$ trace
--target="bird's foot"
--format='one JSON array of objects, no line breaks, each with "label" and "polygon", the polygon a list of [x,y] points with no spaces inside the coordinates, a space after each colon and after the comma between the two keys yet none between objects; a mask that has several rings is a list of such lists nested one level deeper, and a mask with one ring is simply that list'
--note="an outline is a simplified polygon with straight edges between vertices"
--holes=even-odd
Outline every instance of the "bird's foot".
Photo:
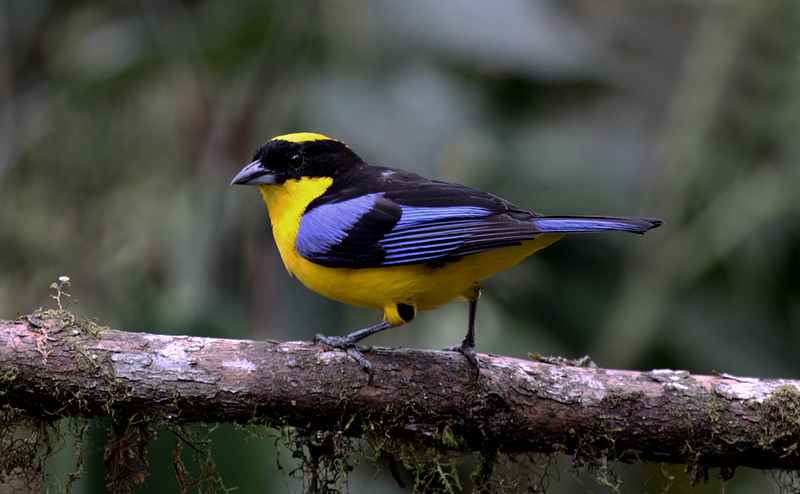
[{"label": "bird's foot", "polygon": [[371,384],[374,372],[371,364],[361,351],[356,348],[356,340],[349,336],[325,336],[318,333],[314,338],[313,343],[321,343],[328,346],[344,350],[357,362],[362,370],[368,374],[368,380],[367,385]]},{"label": "bird's foot", "polygon": [[465,341],[459,345],[447,347],[442,350],[447,351],[455,351],[459,352],[467,358],[469,366],[473,368],[476,380],[479,376],[480,369],[479,366],[479,359],[474,349],[474,345],[470,345]]}]

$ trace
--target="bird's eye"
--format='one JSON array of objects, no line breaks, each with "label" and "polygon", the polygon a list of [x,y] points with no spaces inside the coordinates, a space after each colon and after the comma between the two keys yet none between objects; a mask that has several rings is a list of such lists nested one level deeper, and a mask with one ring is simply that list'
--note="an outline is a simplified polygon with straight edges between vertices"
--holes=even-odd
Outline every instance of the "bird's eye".
[{"label": "bird's eye", "polygon": [[300,167],[303,163],[303,156],[299,154],[294,155],[289,158],[289,163],[291,167],[296,168]]}]

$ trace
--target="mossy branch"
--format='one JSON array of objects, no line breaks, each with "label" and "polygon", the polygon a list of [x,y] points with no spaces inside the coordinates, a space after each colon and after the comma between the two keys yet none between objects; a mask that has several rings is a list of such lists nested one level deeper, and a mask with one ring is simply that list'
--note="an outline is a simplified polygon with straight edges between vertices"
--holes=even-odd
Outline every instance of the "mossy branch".
[{"label": "mossy branch", "polygon": [[452,450],[513,453],[532,452],[573,454],[576,464],[602,456],[688,464],[694,468],[720,467],[732,473],[737,465],[766,469],[800,469],[800,381],[692,375],[684,371],[660,370],[645,372],[569,367],[481,354],[481,374],[477,382],[459,353],[402,349],[364,348],[376,371],[372,385],[346,353],[303,342],[247,341],[123,332],[107,329],[66,311],[50,311],[0,323],[0,395],[12,406],[34,417],[88,416],[147,417],[172,423],[209,422],[263,423],[295,426],[304,430],[329,430],[353,437],[379,430],[386,437]]}]

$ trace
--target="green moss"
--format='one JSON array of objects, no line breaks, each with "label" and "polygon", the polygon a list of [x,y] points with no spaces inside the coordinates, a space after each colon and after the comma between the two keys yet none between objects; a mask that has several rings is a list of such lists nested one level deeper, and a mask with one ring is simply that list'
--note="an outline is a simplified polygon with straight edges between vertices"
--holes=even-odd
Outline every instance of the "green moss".
[{"label": "green moss", "polygon": [[719,422],[723,412],[724,412],[724,408],[719,401],[709,401],[704,403],[702,407],[705,418],[708,422],[715,424]]},{"label": "green moss", "polygon": [[798,454],[798,445],[800,441],[800,390],[791,385],[783,385],[763,402],[762,413],[764,418],[762,422],[765,426],[759,442],[760,446],[780,453],[784,456]]},{"label": "green moss", "polygon": [[13,366],[8,366],[0,370],[0,397],[4,394],[7,389],[11,388],[15,384],[18,379],[20,375],[20,371],[17,367]]},{"label": "green moss", "polygon": [[635,391],[614,391],[610,392],[603,397],[600,402],[600,406],[604,408],[616,408],[632,402],[636,402],[646,395],[640,390]]},{"label": "green moss", "polygon": [[79,334],[90,337],[96,340],[101,336],[103,331],[107,330],[110,328],[100,326],[94,321],[88,319],[78,314],[64,310],[45,310],[39,309],[29,316],[24,316],[22,319],[40,328],[44,327],[46,328],[59,327],[71,335]]},{"label": "green moss", "polygon": [[46,481],[47,472],[45,462],[45,458],[51,453],[52,443],[50,439],[53,435],[46,423],[39,419],[25,415],[19,410],[4,404],[0,409],[0,484],[20,485],[31,492],[42,491]]},{"label": "green moss", "polygon": [[462,438],[460,442],[458,437],[457,437],[450,426],[446,425],[440,435],[440,440],[442,444],[446,447],[453,449],[458,449],[462,447],[464,442]]}]

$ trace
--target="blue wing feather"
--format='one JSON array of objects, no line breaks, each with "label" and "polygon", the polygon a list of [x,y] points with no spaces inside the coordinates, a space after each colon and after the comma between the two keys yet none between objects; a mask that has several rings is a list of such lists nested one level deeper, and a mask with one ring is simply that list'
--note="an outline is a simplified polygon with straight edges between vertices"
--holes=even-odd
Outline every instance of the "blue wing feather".
[{"label": "blue wing feather", "polygon": [[594,216],[580,217],[558,216],[548,216],[533,219],[532,222],[544,233],[567,233],[613,231],[624,231],[636,233],[643,233],[647,230],[661,224],[661,221],[648,218],[628,217],[610,217]]},{"label": "blue wing feather", "polygon": [[395,230],[401,230],[407,228],[412,228],[424,223],[444,220],[486,217],[495,213],[485,208],[470,206],[434,207],[420,207],[406,206],[401,204],[402,216],[400,220],[395,227]]},{"label": "blue wing feather", "polygon": [[295,243],[295,248],[301,256],[308,259],[328,252],[334,246],[341,244],[355,224],[374,208],[375,203],[380,194],[369,194],[338,203],[322,205],[304,214],[301,218]]}]

